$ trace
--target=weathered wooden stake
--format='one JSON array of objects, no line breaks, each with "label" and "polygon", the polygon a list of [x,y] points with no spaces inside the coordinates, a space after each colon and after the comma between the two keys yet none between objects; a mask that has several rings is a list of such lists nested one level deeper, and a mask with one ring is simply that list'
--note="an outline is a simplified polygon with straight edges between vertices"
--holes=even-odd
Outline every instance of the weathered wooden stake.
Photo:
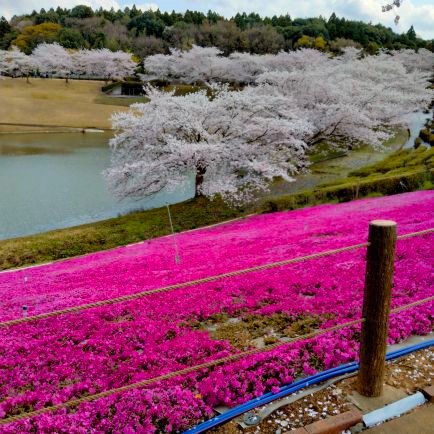
[{"label": "weathered wooden stake", "polygon": [[382,395],[385,367],[385,360],[388,330],[395,251],[396,239],[396,222],[386,220],[373,220],[369,226],[369,245],[367,253],[367,259],[363,310],[365,321],[362,325],[360,353],[360,368],[358,378],[358,390],[363,396],[374,397]]}]

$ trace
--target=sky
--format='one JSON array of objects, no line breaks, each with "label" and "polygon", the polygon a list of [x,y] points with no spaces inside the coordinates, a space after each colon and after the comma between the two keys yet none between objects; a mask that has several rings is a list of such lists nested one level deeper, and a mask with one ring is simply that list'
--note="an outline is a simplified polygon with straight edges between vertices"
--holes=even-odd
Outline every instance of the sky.
[{"label": "sky", "polygon": [[173,11],[182,12],[188,9],[206,12],[210,9],[215,11],[226,17],[232,16],[238,12],[256,12],[263,16],[269,16],[289,13],[293,17],[307,17],[320,16],[329,17],[333,11],[341,17],[375,23],[379,22],[394,29],[398,33],[405,32],[413,25],[418,35],[426,39],[434,39],[434,0],[402,0],[402,6],[396,10],[401,17],[399,24],[395,27],[394,20],[395,16],[394,12],[382,13],[381,6],[393,0],[274,0],[265,2],[264,0],[213,0],[209,1],[197,0],[139,0],[135,2],[131,0],[0,0],[0,15],[9,18],[16,14],[29,13],[35,9],[55,7],[59,6],[70,8],[78,4],[86,4],[95,8],[103,7],[109,10],[112,6],[116,9],[131,6],[135,3],[137,7],[143,10],[158,8],[163,11]]}]

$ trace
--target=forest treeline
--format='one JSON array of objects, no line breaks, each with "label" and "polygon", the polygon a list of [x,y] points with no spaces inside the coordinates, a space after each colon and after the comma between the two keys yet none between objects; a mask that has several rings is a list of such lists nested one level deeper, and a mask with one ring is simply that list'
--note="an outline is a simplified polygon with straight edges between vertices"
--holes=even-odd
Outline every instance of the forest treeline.
[{"label": "forest treeline", "polygon": [[170,47],[188,49],[195,45],[206,47],[211,46],[217,47],[227,55],[235,51],[259,54],[274,53],[284,50],[306,47],[335,51],[348,46],[362,47],[373,55],[381,47],[389,49],[414,48],[426,48],[434,52],[434,41],[426,41],[417,37],[413,25],[406,33],[398,34],[391,29],[380,24],[365,23],[337,17],[334,13],[328,18],[292,18],[289,14],[271,17],[262,17],[255,13],[239,13],[229,20],[212,11],[205,14],[201,12],[188,10],[184,13],[155,11],[141,11],[134,6],[117,11],[100,9],[96,10],[82,4],[70,9],[62,8],[34,11],[30,14],[15,16],[9,21],[2,17],[0,21],[0,49],[9,49],[13,44],[28,54],[40,43],[57,42],[66,48],[76,49],[83,48],[107,48],[114,51],[119,50],[131,51],[140,58],[159,53],[168,53]]}]

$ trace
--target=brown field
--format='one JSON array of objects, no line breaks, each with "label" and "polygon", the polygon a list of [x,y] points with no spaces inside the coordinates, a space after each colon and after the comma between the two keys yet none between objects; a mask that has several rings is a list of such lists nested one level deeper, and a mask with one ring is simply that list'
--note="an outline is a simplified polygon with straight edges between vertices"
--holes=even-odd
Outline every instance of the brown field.
[{"label": "brown field", "polygon": [[110,117],[114,112],[126,110],[125,101],[106,96],[101,91],[104,82],[98,81],[72,80],[67,84],[64,79],[30,79],[30,83],[26,83],[26,79],[18,78],[14,79],[6,78],[0,81],[0,132],[62,131],[69,128],[90,128],[107,129],[111,128]]}]

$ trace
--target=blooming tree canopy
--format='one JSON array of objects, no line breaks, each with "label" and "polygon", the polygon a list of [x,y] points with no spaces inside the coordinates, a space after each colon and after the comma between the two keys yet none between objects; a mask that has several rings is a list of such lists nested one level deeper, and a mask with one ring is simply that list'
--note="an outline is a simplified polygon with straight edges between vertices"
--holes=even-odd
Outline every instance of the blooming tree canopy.
[{"label": "blooming tree canopy", "polygon": [[83,49],[73,54],[73,60],[75,72],[77,74],[82,74],[95,77],[102,77],[108,80],[111,79],[121,79],[127,76],[133,75],[137,64],[131,59],[131,54],[121,51],[113,52],[107,49],[99,49],[89,50]]},{"label": "blooming tree canopy", "polygon": [[160,79],[181,79],[186,82],[207,81],[217,80],[222,81],[227,68],[225,65],[228,61],[228,57],[223,57],[221,51],[214,47],[205,47],[193,46],[190,50],[186,51],[175,49],[171,49],[171,55],[165,55],[159,54],[147,57],[144,62],[144,67],[146,71],[145,80]]},{"label": "blooming tree canopy", "polygon": [[173,49],[169,55],[159,54],[147,57],[143,64],[145,72],[143,78],[148,81],[153,79],[180,80],[187,83],[217,81],[222,82],[253,83],[258,76],[267,71],[274,71],[310,68],[318,66],[322,63],[327,61],[328,56],[317,50],[309,49],[287,52],[281,52],[276,55],[269,54],[263,55],[236,52],[227,57],[218,49],[214,47],[202,47],[194,46],[188,51]]},{"label": "blooming tree canopy", "polygon": [[266,85],[255,88],[249,88],[241,92],[231,92],[224,88],[217,89],[214,97],[210,99],[204,91],[179,97],[147,87],[147,91],[151,101],[146,104],[134,104],[129,112],[115,114],[113,123],[118,132],[110,144],[113,151],[112,167],[106,171],[106,176],[114,192],[120,197],[140,197],[153,194],[164,188],[172,188],[186,182],[185,178],[193,173],[196,179],[196,193],[212,197],[219,193],[229,200],[244,200],[250,197],[252,191],[266,188],[268,183],[277,175],[291,181],[291,175],[305,167],[306,138],[311,132],[311,126],[293,104],[275,88]]},{"label": "blooming tree canopy", "polygon": [[134,74],[137,65],[133,60],[131,54],[121,51],[113,52],[107,49],[80,50],[75,52],[67,50],[56,43],[49,44],[43,43],[36,47],[31,55],[27,55],[15,47],[8,51],[0,50],[0,70],[5,74],[16,77],[19,76],[26,76],[31,72],[36,70],[42,73],[67,78],[71,75],[85,75],[89,77],[112,79],[121,79]]},{"label": "blooming tree canopy", "polygon": [[392,2],[382,6],[382,12],[388,12],[392,10],[395,12],[395,19],[394,21],[396,25],[399,23],[400,17],[395,10],[395,8],[399,8],[402,4],[403,0],[393,0]]},{"label": "blooming tree canopy", "polygon": [[[112,167],[105,173],[113,190],[120,197],[138,197],[150,195],[164,188],[177,186],[192,172],[196,177],[196,193],[212,197],[218,193],[228,200],[239,201],[248,199],[254,189],[265,189],[272,179],[279,176],[287,180],[307,166],[306,151],[325,141],[331,146],[346,147],[368,144],[378,147],[402,124],[405,115],[429,103],[434,93],[427,89],[429,74],[428,63],[434,64],[432,56],[420,63],[421,67],[410,66],[409,53],[393,55],[384,53],[374,56],[363,57],[360,51],[353,49],[346,50],[343,56],[332,58],[313,49],[290,53],[280,53],[276,56],[254,56],[238,53],[221,62],[218,50],[206,49],[206,60],[188,66],[181,51],[168,56],[154,56],[172,77],[183,75],[193,81],[200,77],[242,77],[256,80],[254,84],[237,93],[221,87],[211,99],[204,92],[178,97],[149,88],[151,103],[132,106],[129,112],[115,115],[113,122],[118,133],[111,143],[113,154]],[[195,47],[189,59],[195,59],[202,49]]]},{"label": "blooming tree canopy", "polygon": [[[219,82],[253,84],[263,73],[278,71],[290,72],[299,71],[324,70],[332,65],[330,55],[314,49],[306,48],[288,52],[280,52],[275,55],[270,54],[260,55],[236,52],[227,57],[223,56],[222,52],[214,47],[202,47],[194,46],[190,51],[171,50],[171,54],[167,55],[159,54],[147,57],[143,64],[145,72],[142,76],[145,81],[157,79],[189,83],[204,82]],[[405,65],[407,69],[418,69],[430,71],[434,63],[434,54],[426,49],[421,49],[417,52],[409,50],[392,51],[388,53]],[[345,61],[357,60],[364,55],[359,49],[348,47],[343,50],[343,54],[336,58],[341,65]]]},{"label": "blooming tree canopy", "polygon": [[[269,83],[279,88],[281,92],[294,100],[298,108],[304,112],[315,133],[307,140],[310,146],[325,139],[337,145],[343,141],[348,144],[366,143],[377,147],[390,136],[390,127],[403,124],[403,116],[429,103],[433,94],[426,89],[430,75],[426,68],[408,70],[400,60],[399,54],[395,57],[384,53],[359,59],[354,50],[350,50],[346,55],[329,60],[321,64],[320,68],[309,68],[301,70],[266,72],[257,79],[257,83]],[[433,67],[434,55],[429,58]]]},{"label": "blooming tree canopy", "polygon": [[31,56],[28,56],[22,52],[15,46],[11,48],[13,49],[7,51],[1,50],[0,57],[0,70],[4,73],[13,77],[24,76],[28,77],[30,73],[34,70],[36,66],[34,60]]},{"label": "blooming tree canopy", "polygon": [[397,51],[393,51],[388,53],[404,65],[407,70],[412,71],[417,70],[432,74],[434,66],[434,53],[426,49],[422,48],[416,52],[410,49],[405,49]]},{"label": "blooming tree canopy", "polygon": [[67,50],[57,43],[48,44],[44,43],[38,45],[34,50],[31,55],[38,70],[42,73],[48,73],[54,75],[58,75],[62,77],[68,77],[74,69],[73,61],[71,55]]}]

